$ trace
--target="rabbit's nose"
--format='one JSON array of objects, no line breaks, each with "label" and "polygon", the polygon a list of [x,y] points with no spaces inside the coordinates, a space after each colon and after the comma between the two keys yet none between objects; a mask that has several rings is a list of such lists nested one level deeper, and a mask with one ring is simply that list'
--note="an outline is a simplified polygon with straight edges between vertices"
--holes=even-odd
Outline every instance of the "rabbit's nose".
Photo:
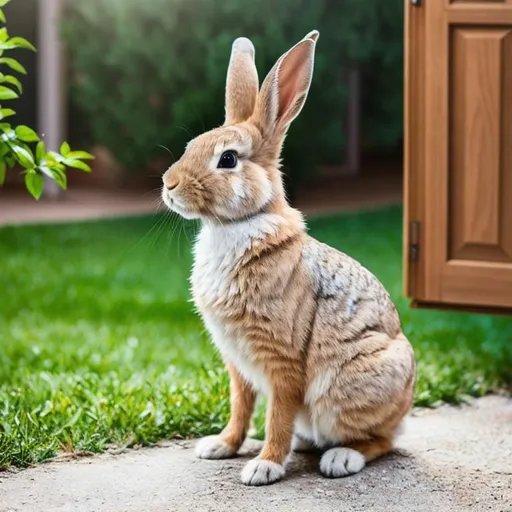
[{"label": "rabbit's nose", "polygon": [[171,191],[177,188],[179,184],[180,183],[178,179],[174,178],[175,179],[171,178],[172,179],[167,180],[165,184],[167,190],[170,191]]}]

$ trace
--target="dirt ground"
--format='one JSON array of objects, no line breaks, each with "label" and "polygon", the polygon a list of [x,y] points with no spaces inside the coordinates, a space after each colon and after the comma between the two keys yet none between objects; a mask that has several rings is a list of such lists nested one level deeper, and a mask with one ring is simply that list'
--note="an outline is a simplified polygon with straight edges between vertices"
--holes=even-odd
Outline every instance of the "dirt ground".
[{"label": "dirt ground", "polygon": [[[454,512],[479,511],[512,512],[512,398],[492,396],[474,401],[471,405],[414,411],[408,422],[404,435],[398,439],[395,453],[371,464],[359,474],[343,479],[331,480],[321,477],[318,471],[318,456],[294,455],[286,479],[269,487],[249,488],[240,484],[239,475],[248,455],[228,461],[196,460],[190,442],[166,442],[155,448],[128,451],[120,455],[109,454],[73,461],[62,459],[17,473],[0,472],[0,512],[155,512],[226,511],[335,512],[355,511]],[[246,447],[250,452],[260,445],[256,442],[249,442]]]}]

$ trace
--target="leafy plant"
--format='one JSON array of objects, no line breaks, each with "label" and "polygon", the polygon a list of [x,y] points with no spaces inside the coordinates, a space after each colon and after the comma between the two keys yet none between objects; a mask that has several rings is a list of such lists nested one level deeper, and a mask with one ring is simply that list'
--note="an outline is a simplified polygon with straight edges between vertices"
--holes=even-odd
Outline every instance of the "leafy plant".
[{"label": "leafy plant", "polygon": [[[8,169],[18,166],[23,169],[26,187],[35,199],[39,199],[43,191],[44,185],[44,176],[51,178],[64,190],[67,186],[66,170],[70,167],[90,172],[90,167],[84,160],[93,159],[92,155],[84,151],[71,151],[68,143],[64,142],[61,147],[59,153],[47,150],[44,143],[33,129],[24,125],[14,126],[3,120],[15,115],[15,110],[4,107],[2,102],[19,98],[23,91],[22,84],[16,76],[0,72],[0,138],[0,187],[4,183]],[[0,63],[8,73],[15,72],[19,74],[26,74],[26,70],[16,59],[4,56],[4,52],[18,48],[36,51],[33,45],[22,37],[10,37],[4,25],[0,30]],[[5,15],[2,8],[11,0],[0,0],[0,20],[5,26],[6,22]]]}]

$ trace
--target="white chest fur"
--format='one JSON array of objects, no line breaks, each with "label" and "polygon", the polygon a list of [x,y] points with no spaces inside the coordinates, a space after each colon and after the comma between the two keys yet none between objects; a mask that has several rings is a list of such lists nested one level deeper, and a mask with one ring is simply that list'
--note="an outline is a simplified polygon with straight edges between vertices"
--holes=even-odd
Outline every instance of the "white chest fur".
[{"label": "white chest fur", "polygon": [[273,214],[262,214],[247,220],[228,224],[206,223],[202,226],[195,244],[194,253],[194,264],[191,278],[193,297],[202,313],[206,309],[216,311],[219,301],[226,302],[229,298],[238,293],[236,275],[238,264],[244,253],[250,249],[254,241],[276,232],[279,225],[286,221],[283,217]]},{"label": "white chest fur", "polygon": [[243,333],[235,332],[223,318],[231,299],[239,293],[236,275],[239,262],[246,251],[250,249],[253,242],[275,232],[280,224],[287,221],[282,217],[274,214],[262,214],[247,220],[229,224],[205,223],[198,236],[194,251],[194,264],[191,279],[193,296],[196,304],[203,317],[206,326],[225,361],[230,362],[259,390],[266,391],[269,386],[262,370],[255,362],[248,343],[243,339]]}]

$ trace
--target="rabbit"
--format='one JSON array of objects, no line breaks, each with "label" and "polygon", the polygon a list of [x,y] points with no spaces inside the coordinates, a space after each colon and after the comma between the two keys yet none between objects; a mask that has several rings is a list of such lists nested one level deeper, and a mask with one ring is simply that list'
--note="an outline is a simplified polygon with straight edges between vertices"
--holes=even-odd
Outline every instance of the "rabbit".
[{"label": "rabbit", "polygon": [[287,129],[305,103],[312,79],[315,49],[319,34],[315,29],[279,58],[259,88],[254,46],[248,38],[238,38],[233,42],[227,75],[224,125],[199,136],[187,144],[184,154],[163,175],[162,198],[168,208],[187,219],[199,219],[202,225],[195,241],[191,291],[196,306],[229,371],[231,407],[229,422],[220,435],[204,437],[196,444],[196,455],[207,460],[235,457],[246,437],[258,392],[268,396],[265,442],[260,453],[243,467],[240,480],[247,485],[268,485],[282,479],[291,452],[311,449],[320,451],[320,471],[326,477],[337,478],[360,472],[366,463],[390,451],[402,421],[412,406],[416,367],[413,349],[402,331],[399,316],[386,290],[372,273],[348,256],[308,236],[302,214],[287,203],[280,168],[280,156]]}]

